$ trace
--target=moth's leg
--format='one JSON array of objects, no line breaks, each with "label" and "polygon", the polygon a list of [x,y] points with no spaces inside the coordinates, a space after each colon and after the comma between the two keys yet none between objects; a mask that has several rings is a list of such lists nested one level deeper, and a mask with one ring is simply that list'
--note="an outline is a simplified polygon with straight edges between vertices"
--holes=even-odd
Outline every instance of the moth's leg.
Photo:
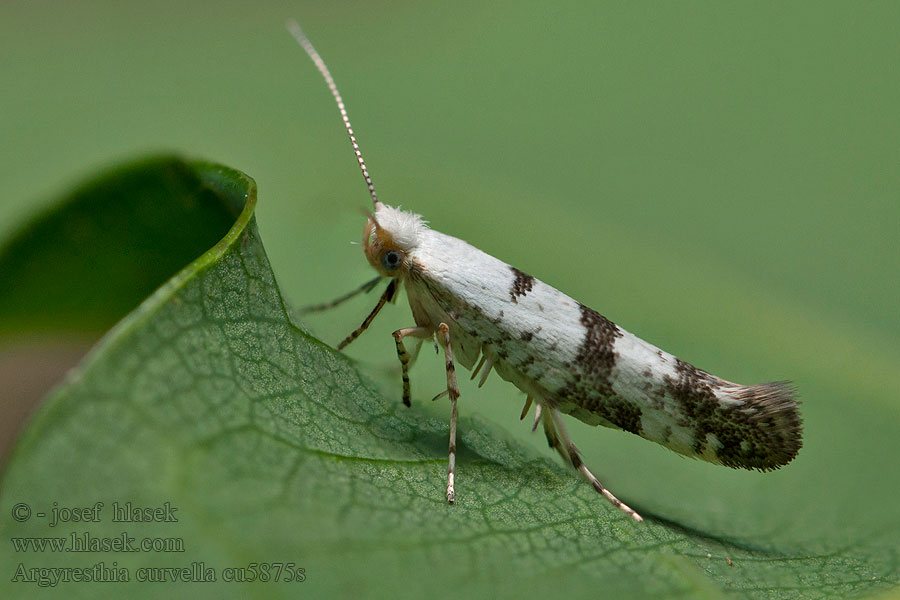
[{"label": "moth's leg", "polygon": [[[572,465],[591,483],[595,490],[604,496],[615,506],[638,522],[643,520],[640,515],[617,498],[601,484],[581,460],[579,451],[570,438],[564,424],[559,410],[554,408],[547,411],[548,415],[544,417],[546,425],[547,418],[552,418],[554,430],[558,433],[559,439],[558,443],[562,445]],[[558,449],[562,455],[562,450]]]},{"label": "moth's leg", "polygon": [[[564,462],[569,462],[570,460],[560,441],[551,417],[552,409],[549,409],[545,412],[537,411],[537,419],[539,419],[541,414],[543,414],[543,419],[542,419],[544,431],[549,446],[558,452],[562,458]],[[535,428],[537,425],[537,421],[536,419]],[[538,409],[541,405],[539,402]]]},{"label": "moth's leg", "polygon": [[451,345],[449,328],[445,323],[441,323],[438,328],[438,341],[444,348],[446,364],[447,390],[451,406],[450,429],[447,498],[448,502],[452,504],[455,498],[455,488],[454,488],[456,453],[457,404],[460,395],[455,374],[455,369]]},{"label": "moth's leg", "polygon": [[533,398],[530,394],[526,396],[526,401],[521,413],[520,420],[524,420],[525,416],[527,415],[530,408],[533,402]]},{"label": "moth's leg", "polygon": [[480,360],[472,371],[471,375],[470,380],[474,380],[480,370],[484,364],[487,358],[487,354],[482,350]]},{"label": "moth's leg", "polygon": [[371,323],[385,304],[393,298],[396,291],[397,279],[392,279],[383,293],[375,307],[359,327],[344,339],[337,347],[338,351],[342,349],[357,338],[362,333],[366,330]]},{"label": "moth's leg", "polygon": [[299,308],[296,312],[301,315],[321,311],[328,310],[337,306],[361,293],[368,293],[380,282],[383,277],[379,276],[367,282],[358,288],[331,301]]},{"label": "moth's leg", "polygon": [[410,383],[408,372],[409,366],[412,358],[406,349],[402,339],[409,336],[426,339],[433,336],[433,331],[427,328],[421,327],[412,327],[398,330],[392,333],[395,341],[398,357],[401,363],[403,388],[403,404],[409,407],[411,406]]},{"label": "moth's leg", "polygon": [[491,371],[495,357],[492,353],[482,350],[481,358],[471,375],[470,379],[474,380],[476,376],[484,365],[485,369],[478,384],[479,388],[483,386]]}]

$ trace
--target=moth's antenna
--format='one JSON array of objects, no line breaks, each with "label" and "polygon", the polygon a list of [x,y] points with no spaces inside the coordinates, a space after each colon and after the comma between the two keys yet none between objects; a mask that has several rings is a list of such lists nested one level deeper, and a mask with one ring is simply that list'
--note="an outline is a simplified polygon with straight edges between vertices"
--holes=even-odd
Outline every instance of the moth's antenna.
[{"label": "moth's antenna", "polygon": [[286,25],[288,30],[308,54],[324,78],[338,106],[355,154],[368,188],[375,210],[380,205],[370,176],[356,140],[344,103],[333,78],[328,68],[297,22],[293,20],[289,20]]}]

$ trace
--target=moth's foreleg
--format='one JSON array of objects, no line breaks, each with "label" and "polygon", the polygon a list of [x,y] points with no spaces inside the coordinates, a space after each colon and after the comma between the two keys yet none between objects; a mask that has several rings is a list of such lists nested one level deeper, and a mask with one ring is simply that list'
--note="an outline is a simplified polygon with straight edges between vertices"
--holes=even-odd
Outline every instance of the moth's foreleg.
[{"label": "moth's foreleg", "polygon": [[382,279],[381,275],[367,282],[358,288],[331,301],[304,307],[297,310],[297,313],[302,315],[314,312],[318,312],[328,310],[337,306],[361,293],[369,293]]},{"label": "moth's foreleg", "polygon": [[553,419],[553,428],[559,436],[559,442],[565,450],[564,459],[568,458],[572,465],[577,470],[591,483],[595,490],[604,496],[615,506],[639,523],[644,519],[636,512],[613,495],[610,491],[605,488],[581,460],[579,451],[570,438],[564,424],[559,409],[547,409],[544,419],[546,428],[547,419]]},{"label": "moth's foreleg", "polygon": [[449,452],[447,493],[447,501],[453,504],[455,497],[455,490],[454,486],[455,472],[456,450],[457,406],[457,401],[460,395],[456,379],[452,348],[451,348],[449,327],[445,323],[441,323],[438,328],[438,341],[444,349],[446,365],[447,390],[451,405]]},{"label": "moth's foreleg", "polygon": [[366,330],[385,304],[393,298],[396,291],[396,278],[391,280],[375,307],[366,318],[360,326],[343,340],[337,347],[338,350],[341,350],[358,337]]},{"label": "moth's foreleg", "polygon": [[410,336],[427,339],[433,336],[433,331],[423,327],[412,327],[398,330],[392,333],[395,340],[398,357],[401,363],[403,390],[403,396],[402,401],[407,407],[411,406],[410,382],[408,373],[410,361],[413,359],[406,349],[402,341],[404,337]]}]

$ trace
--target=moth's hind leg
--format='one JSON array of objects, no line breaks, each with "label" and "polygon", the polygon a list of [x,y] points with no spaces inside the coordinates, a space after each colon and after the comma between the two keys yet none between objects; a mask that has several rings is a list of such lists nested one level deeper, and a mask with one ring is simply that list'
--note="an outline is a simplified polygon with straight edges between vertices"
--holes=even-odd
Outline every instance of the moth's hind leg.
[{"label": "moth's hind leg", "polygon": [[455,480],[456,442],[457,414],[457,401],[460,395],[455,374],[455,369],[451,345],[449,328],[445,323],[441,323],[438,328],[438,341],[444,349],[446,365],[447,391],[451,405],[449,453],[447,493],[447,502],[453,504],[455,497]]},{"label": "moth's hind leg", "polygon": [[571,463],[575,469],[581,473],[592,485],[594,489],[605,497],[615,506],[638,522],[643,520],[640,515],[613,495],[609,490],[605,488],[581,460],[579,451],[570,438],[563,422],[561,412],[557,409],[548,407],[542,413],[544,429],[549,445],[558,451],[564,460]]},{"label": "moth's hind leg", "polygon": [[434,334],[432,330],[422,327],[411,327],[398,330],[392,333],[395,341],[398,357],[401,363],[403,390],[403,396],[402,401],[407,407],[411,406],[410,382],[408,373],[410,364],[414,357],[407,351],[402,339],[408,336],[423,339],[431,338]]}]

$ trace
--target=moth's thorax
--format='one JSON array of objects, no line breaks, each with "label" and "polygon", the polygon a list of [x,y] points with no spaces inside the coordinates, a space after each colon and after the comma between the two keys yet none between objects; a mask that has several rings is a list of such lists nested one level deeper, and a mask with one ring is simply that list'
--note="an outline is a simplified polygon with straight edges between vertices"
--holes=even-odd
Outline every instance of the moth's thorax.
[{"label": "moth's thorax", "polygon": [[[376,207],[375,213],[368,218],[363,233],[363,248],[368,261],[381,274],[388,277],[401,277],[408,273],[410,265],[410,255],[420,244],[428,227],[420,215],[385,205],[379,202]],[[390,260],[396,257],[398,252],[401,260],[395,264]]]}]

